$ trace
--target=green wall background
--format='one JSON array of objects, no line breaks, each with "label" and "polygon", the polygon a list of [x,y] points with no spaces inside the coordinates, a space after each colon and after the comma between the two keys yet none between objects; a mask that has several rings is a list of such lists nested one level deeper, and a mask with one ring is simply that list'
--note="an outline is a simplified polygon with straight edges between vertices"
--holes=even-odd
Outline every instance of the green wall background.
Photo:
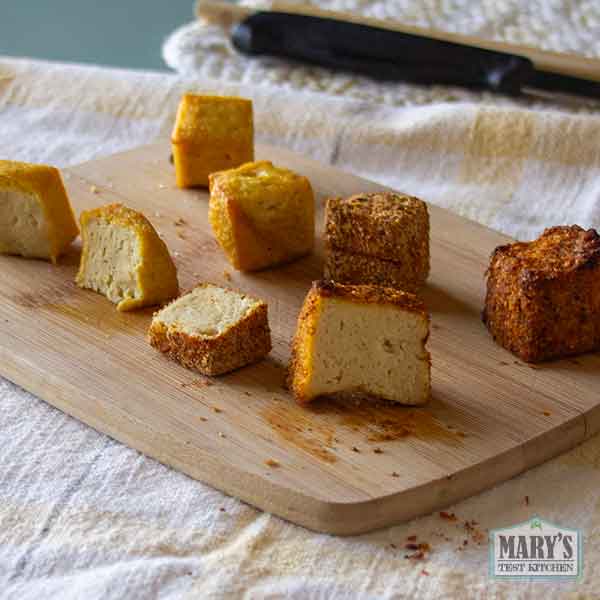
[{"label": "green wall background", "polygon": [[0,0],[0,54],[40,58],[50,60],[93,63],[130,68],[155,69],[167,70],[161,56],[162,42],[175,28],[193,19],[194,1],[188,0]]}]

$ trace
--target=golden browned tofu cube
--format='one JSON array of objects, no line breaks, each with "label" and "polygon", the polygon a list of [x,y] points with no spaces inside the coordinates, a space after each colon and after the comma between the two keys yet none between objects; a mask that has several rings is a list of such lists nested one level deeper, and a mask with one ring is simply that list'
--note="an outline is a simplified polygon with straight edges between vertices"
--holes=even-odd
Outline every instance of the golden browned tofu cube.
[{"label": "golden browned tofu cube", "polygon": [[214,172],[233,168],[254,159],[253,113],[251,100],[235,97],[205,96],[186,94],[181,99],[172,135],[172,149],[177,185],[182,188],[201,186],[207,187],[209,174]]},{"label": "golden browned tofu cube", "polygon": [[59,256],[65,252],[70,244],[77,236],[79,232],[75,219],[59,170],[50,166],[1,160],[0,165],[0,253],[19,255],[26,257],[47,259],[56,263]]},{"label": "golden browned tofu cube", "polygon": [[247,271],[257,270],[290,261],[310,253],[314,244],[314,195],[308,179],[289,170],[275,167],[271,162],[262,161],[243,165],[237,169],[215,173],[210,176],[210,196],[209,219],[217,240],[233,266],[238,270]]},{"label": "golden browned tofu cube", "polygon": [[117,304],[117,311],[128,311],[169,301],[178,294],[177,272],[166,245],[152,225],[143,214],[119,204],[112,204],[85,211],[80,215],[83,245],[80,266],[75,282],[80,286],[104,294],[108,299]]}]

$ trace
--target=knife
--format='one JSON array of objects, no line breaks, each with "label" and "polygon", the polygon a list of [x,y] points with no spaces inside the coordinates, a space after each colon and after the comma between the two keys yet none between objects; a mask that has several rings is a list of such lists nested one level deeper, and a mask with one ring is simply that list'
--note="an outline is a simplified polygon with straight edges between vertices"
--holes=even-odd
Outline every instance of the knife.
[{"label": "knife", "polygon": [[232,28],[232,43],[239,51],[251,55],[270,55],[296,60],[334,69],[358,73],[381,81],[405,81],[423,84],[446,84],[486,90],[517,97],[524,93],[546,92],[580,95],[600,100],[600,82],[536,68],[531,60],[525,56],[408,33],[330,18],[294,13],[260,11],[246,17]]}]

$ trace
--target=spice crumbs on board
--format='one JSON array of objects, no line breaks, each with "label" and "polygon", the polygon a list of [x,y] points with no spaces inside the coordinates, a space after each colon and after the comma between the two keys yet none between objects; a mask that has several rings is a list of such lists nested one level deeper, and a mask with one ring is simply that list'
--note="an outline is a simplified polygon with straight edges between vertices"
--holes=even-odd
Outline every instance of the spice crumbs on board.
[{"label": "spice crumbs on board", "polygon": [[455,513],[449,513],[445,511],[440,511],[439,516],[443,519],[454,522],[457,521],[457,517],[456,517]]}]

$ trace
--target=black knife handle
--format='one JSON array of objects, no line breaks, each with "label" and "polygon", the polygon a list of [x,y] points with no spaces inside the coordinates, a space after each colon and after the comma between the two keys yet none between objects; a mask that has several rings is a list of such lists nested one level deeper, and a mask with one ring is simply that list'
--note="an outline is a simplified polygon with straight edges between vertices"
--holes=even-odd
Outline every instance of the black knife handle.
[{"label": "black knife handle", "polygon": [[336,69],[355,72],[380,80],[407,81],[425,84],[445,84],[476,88],[483,88],[510,95],[520,95],[523,84],[529,80],[534,70],[532,62],[525,57],[416,35],[327,18],[276,12],[259,12],[250,16],[236,26],[232,33],[233,44],[240,51],[247,54],[265,54],[285,57]]}]

